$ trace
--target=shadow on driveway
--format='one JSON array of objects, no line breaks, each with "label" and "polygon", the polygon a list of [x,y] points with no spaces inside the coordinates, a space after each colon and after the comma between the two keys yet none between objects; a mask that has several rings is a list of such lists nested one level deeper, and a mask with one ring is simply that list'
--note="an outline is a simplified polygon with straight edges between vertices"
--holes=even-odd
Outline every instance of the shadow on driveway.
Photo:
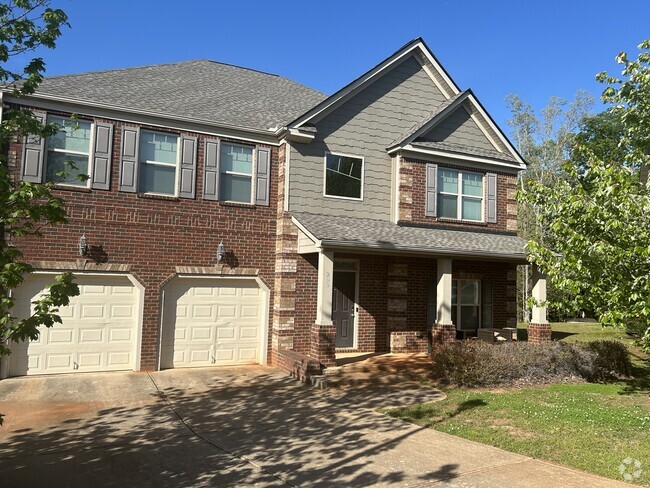
[{"label": "shadow on driveway", "polygon": [[[363,407],[377,408],[383,399],[410,394],[413,401],[442,398],[435,390],[408,385],[401,390],[354,391],[333,396],[304,386],[269,367],[173,370],[154,373],[121,373],[14,379],[0,382],[0,411],[8,414],[7,428],[0,428],[0,470],[3,486],[319,486],[351,486],[390,485],[452,479],[457,476],[455,464],[436,465],[427,461],[426,452],[420,452],[421,460],[409,450],[403,451],[395,449],[423,429],[373,413]],[[412,449],[420,450],[416,441]]]}]

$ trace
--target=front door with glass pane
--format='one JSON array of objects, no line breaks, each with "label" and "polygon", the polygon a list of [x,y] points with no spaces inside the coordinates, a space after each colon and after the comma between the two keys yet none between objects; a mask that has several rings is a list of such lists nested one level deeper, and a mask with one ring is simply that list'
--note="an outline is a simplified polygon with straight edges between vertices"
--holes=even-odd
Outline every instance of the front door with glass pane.
[{"label": "front door with glass pane", "polygon": [[356,279],[356,272],[344,271],[335,271],[334,274],[333,286],[334,284],[332,307],[332,319],[336,329],[336,336],[335,347],[340,348],[350,348],[354,347],[355,301]]}]

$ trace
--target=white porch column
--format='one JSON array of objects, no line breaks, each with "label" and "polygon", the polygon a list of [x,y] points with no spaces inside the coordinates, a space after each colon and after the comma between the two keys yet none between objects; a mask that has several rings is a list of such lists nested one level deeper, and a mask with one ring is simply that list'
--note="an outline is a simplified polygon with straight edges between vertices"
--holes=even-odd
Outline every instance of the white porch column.
[{"label": "white porch column", "polygon": [[319,254],[318,269],[317,311],[316,324],[323,325],[332,325],[332,307],[333,285],[333,252],[323,252],[322,250]]},{"label": "white porch column", "polygon": [[439,258],[437,261],[437,318],[436,323],[442,325],[448,325],[452,324],[452,260]]},{"label": "white porch column", "polygon": [[539,270],[537,266],[533,265],[532,278],[533,284],[532,291],[532,295],[536,302],[533,307],[531,323],[536,324],[547,324],[546,305],[545,303],[547,298],[546,281],[546,275]]}]

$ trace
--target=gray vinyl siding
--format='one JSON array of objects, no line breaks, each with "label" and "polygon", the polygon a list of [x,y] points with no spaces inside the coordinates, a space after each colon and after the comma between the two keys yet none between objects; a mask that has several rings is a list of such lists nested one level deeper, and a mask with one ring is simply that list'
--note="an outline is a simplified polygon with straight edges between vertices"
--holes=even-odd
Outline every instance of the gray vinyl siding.
[{"label": "gray vinyl siding", "polygon": [[423,140],[440,142],[444,141],[449,143],[458,144],[492,151],[496,150],[494,146],[485,135],[471,117],[464,107],[459,107],[439,124],[430,131],[421,137]]},{"label": "gray vinyl siding", "polygon": [[[391,159],[385,150],[389,144],[422,120],[446,99],[415,59],[411,56],[359,93],[315,124],[317,129],[316,140],[308,144],[292,144],[290,163],[289,210],[334,215],[345,215],[363,218],[390,220],[391,203]],[[323,197],[325,152],[343,153],[364,158],[364,174],[363,201],[354,201]]]}]

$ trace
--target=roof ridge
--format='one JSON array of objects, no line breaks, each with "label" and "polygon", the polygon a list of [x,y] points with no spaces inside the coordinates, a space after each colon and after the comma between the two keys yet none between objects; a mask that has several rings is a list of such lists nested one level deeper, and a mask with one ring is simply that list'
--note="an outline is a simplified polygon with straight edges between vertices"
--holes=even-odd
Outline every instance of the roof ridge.
[{"label": "roof ridge", "polygon": [[204,63],[209,63],[221,65],[258,73],[270,76],[282,78],[292,81],[294,81],[281,75],[277,74],[237,65],[203,58],[180,61],[153,64],[118,68],[86,71],[78,73],[72,73],[49,76],[46,76],[45,79],[57,79],[69,77],[77,77],[92,74],[97,74],[130,71],[169,66],[176,66],[185,64]]}]

